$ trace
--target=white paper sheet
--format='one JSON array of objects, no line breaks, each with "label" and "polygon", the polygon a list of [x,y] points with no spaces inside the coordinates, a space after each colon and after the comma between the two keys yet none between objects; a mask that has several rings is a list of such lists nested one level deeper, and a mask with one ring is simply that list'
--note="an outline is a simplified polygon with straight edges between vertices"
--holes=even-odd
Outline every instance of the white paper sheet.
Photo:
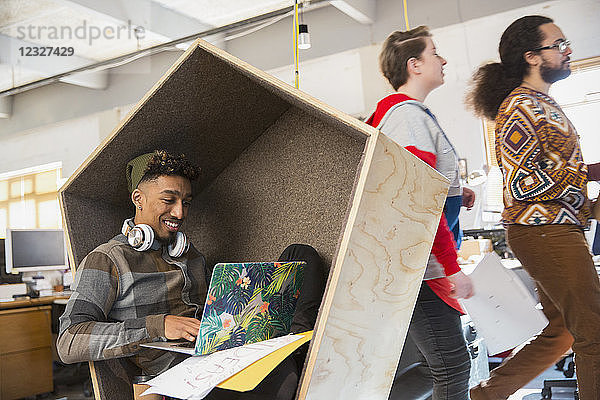
[{"label": "white paper sheet", "polygon": [[461,299],[460,302],[471,317],[477,329],[485,339],[491,356],[496,354],[515,348],[536,334],[546,326],[548,321],[542,311],[536,308],[537,303],[520,279],[513,273],[502,265],[500,257],[494,252],[485,256],[469,276],[474,283],[475,295],[469,299]]},{"label": "white paper sheet", "polygon": [[191,357],[145,383],[152,386],[142,394],[154,393],[184,399],[202,399],[217,385],[263,357],[278,349],[303,337],[302,335],[289,335],[221,351],[208,355]]}]

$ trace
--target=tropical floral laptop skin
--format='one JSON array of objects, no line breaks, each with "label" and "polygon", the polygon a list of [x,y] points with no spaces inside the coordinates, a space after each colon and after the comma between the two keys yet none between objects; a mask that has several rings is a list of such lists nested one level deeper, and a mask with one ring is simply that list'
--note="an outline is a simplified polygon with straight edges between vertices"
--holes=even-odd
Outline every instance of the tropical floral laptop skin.
[{"label": "tropical floral laptop skin", "polygon": [[214,267],[195,348],[195,354],[201,355],[242,345],[261,341],[288,334],[290,329],[303,278],[305,262],[294,261],[289,262],[223,263],[218,264]]}]

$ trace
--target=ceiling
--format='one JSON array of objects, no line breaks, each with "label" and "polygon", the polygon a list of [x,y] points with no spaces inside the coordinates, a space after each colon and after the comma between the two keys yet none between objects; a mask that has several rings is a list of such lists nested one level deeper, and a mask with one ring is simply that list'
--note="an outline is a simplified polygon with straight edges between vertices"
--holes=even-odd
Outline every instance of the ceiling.
[{"label": "ceiling", "polygon": [[[95,0],[0,0],[0,96],[8,94],[3,92],[36,81],[61,74],[184,37],[292,6],[293,0]],[[62,77],[61,81],[102,90],[108,83],[106,68],[98,68],[92,72]],[[346,2],[338,0],[330,3],[344,12],[343,8],[350,8]],[[330,4],[324,1],[320,6]]]},{"label": "ceiling", "polygon": [[229,0],[225,1],[221,0],[198,0],[194,1],[186,0],[154,0],[158,3],[167,8],[188,16],[212,26],[221,26],[262,14],[284,8],[294,4],[289,0]]}]

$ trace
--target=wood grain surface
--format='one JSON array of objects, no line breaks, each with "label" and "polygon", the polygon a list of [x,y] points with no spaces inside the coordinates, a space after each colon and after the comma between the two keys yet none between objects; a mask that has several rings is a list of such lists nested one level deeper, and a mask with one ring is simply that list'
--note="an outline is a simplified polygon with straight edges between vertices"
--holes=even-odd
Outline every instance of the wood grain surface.
[{"label": "wood grain surface", "polygon": [[298,395],[299,399],[350,398],[355,399],[387,399],[404,341],[447,191],[447,180],[384,135],[379,133],[368,146],[361,175],[356,188],[354,202],[322,306],[315,334]]}]

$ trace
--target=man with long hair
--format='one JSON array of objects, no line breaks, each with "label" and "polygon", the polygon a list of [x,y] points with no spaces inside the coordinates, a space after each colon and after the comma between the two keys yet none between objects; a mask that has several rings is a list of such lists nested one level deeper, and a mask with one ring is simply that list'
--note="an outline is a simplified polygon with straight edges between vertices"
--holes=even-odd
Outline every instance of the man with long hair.
[{"label": "man with long hair", "polygon": [[535,15],[523,17],[513,22],[503,33],[499,47],[501,63],[488,63],[476,71],[468,101],[477,114],[496,121],[496,155],[504,180],[504,211],[502,215],[509,246],[536,283],[539,298],[549,322],[546,328],[522,348],[510,355],[504,363],[491,372],[491,377],[471,390],[472,400],[493,400],[506,398],[557,361],[571,346],[576,354],[576,369],[580,398],[584,400],[600,399],[600,283],[583,232],[591,214],[586,189],[587,181],[600,179],[600,164],[586,165],[582,158],[577,134],[574,127],[556,102],[548,94],[551,84],[570,75],[570,43],[557,25],[549,18]]}]

